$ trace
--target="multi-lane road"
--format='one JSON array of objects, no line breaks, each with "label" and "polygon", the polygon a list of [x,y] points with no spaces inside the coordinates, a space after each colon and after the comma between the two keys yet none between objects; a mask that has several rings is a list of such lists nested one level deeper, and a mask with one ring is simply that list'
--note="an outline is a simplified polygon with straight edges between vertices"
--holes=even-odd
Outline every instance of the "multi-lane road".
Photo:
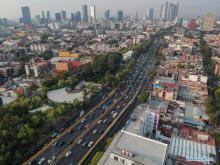
[{"label": "multi-lane road", "polygon": [[[41,164],[53,164],[66,165],[70,164],[75,165],[79,162],[90,149],[98,139],[105,131],[109,126],[117,117],[120,113],[123,108],[131,101],[133,97],[137,92],[138,88],[142,85],[146,73],[151,65],[153,58],[155,48],[155,44],[151,45],[148,54],[140,55],[136,62],[135,66],[133,68],[117,88],[117,89],[97,106],[87,115],[71,127],[71,131],[66,131],[57,137],[53,139],[53,141],[44,148],[36,155],[23,164]],[[155,40],[154,43],[158,43]]]}]

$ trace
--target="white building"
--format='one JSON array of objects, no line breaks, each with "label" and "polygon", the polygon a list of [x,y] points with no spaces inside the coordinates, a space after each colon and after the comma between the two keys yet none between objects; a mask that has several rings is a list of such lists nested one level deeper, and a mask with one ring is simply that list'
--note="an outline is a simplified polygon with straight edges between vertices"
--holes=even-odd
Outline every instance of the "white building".
[{"label": "white building", "polygon": [[95,5],[90,7],[91,13],[91,17],[93,22],[97,21],[96,20],[96,6]]},{"label": "white building", "polygon": [[164,165],[165,163],[166,158],[167,154],[167,144],[162,143],[133,133],[122,130],[116,136],[111,144],[98,163],[98,165]]}]

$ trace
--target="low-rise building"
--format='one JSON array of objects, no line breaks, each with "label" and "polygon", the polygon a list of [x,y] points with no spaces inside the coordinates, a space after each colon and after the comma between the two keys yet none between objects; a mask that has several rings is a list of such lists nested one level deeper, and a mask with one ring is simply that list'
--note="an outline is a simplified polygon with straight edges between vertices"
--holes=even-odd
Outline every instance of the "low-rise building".
[{"label": "low-rise building", "polygon": [[0,75],[5,78],[13,78],[19,75],[21,68],[21,66],[19,62],[0,62]]},{"label": "low-rise building", "polygon": [[50,62],[45,60],[39,59],[34,59],[29,62],[25,64],[25,68],[26,74],[27,76],[31,76],[31,75],[35,77],[39,77],[38,76],[43,73],[47,73],[51,71]]}]

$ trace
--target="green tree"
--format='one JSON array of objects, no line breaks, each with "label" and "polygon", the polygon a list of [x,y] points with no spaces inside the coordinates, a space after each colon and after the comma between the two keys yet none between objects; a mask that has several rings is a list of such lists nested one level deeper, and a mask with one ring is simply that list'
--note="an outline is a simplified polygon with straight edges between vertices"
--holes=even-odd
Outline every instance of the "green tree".
[{"label": "green tree", "polygon": [[31,142],[32,138],[33,138],[34,130],[26,124],[24,125],[23,125],[19,128],[18,132],[17,137],[18,138],[20,143],[22,144],[26,144],[30,142]]},{"label": "green tree", "polygon": [[96,153],[93,157],[91,161],[90,165],[97,165],[98,162],[101,158],[104,153],[102,152],[96,152]]},{"label": "green tree", "polygon": [[141,103],[146,103],[149,97],[149,93],[146,92],[146,90],[143,90],[139,96],[138,98]]}]

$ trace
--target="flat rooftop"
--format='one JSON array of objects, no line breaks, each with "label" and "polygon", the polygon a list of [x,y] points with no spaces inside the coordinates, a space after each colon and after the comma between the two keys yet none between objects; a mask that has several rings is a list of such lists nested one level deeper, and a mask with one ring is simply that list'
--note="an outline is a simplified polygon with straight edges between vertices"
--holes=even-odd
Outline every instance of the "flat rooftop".
[{"label": "flat rooftop", "polygon": [[132,114],[129,120],[124,128],[124,130],[129,132],[134,133],[134,134],[143,136],[143,132],[144,122],[146,116],[147,104],[141,104],[143,105],[138,105],[137,107]]},{"label": "flat rooftop", "polygon": [[[134,162],[135,164],[146,165],[148,164],[153,165],[163,165],[165,161],[166,157],[167,149],[167,144],[166,144],[141,136],[123,130],[118,133],[109,147],[101,159],[98,163],[98,165],[123,165],[125,164],[112,158],[111,155],[112,154],[116,155],[121,158],[124,159]],[[124,155],[122,151],[122,150],[125,150],[133,153],[133,157]]]}]

